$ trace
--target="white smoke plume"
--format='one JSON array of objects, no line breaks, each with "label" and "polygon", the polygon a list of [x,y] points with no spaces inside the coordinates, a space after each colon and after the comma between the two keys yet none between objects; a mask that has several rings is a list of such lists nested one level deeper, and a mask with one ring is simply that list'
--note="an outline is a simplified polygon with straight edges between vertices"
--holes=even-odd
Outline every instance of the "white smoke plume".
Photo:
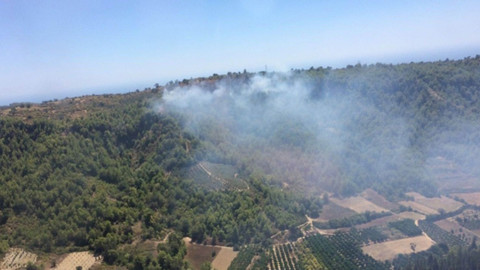
[{"label": "white smoke plume", "polygon": [[413,162],[409,142],[410,132],[407,121],[399,117],[392,117],[382,112],[367,99],[360,97],[357,92],[350,92],[343,89],[322,89],[318,84],[306,77],[288,73],[273,73],[251,76],[243,80],[233,80],[225,79],[215,82],[214,87],[203,87],[199,85],[178,87],[164,92],[162,101],[157,105],[158,111],[174,113],[183,117],[186,130],[211,144],[204,158],[213,162],[228,163],[238,166],[244,165],[250,167],[252,171],[260,171],[279,183],[300,187],[304,190],[313,188],[317,191],[327,190],[348,194],[352,193],[366,182],[389,176],[398,164]]}]

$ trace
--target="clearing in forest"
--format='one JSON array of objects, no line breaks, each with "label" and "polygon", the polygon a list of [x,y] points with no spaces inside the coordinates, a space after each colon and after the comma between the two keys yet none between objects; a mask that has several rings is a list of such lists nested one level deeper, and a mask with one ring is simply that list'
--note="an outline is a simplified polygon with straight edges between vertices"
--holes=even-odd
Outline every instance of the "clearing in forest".
[{"label": "clearing in forest", "polygon": [[83,270],[87,270],[91,268],[95,262],[101,262],[101,258],[100,257],[96,257],[91,253],[87,251],[83,252],[74,252],[69,254],[59,263],[55,269],[60,270],[69,270],[76,269],[77,266],[81,266]]},{"label": "clearing in forest", "polygon": [[214,259],[218,255],[220,251],[220,247],[216,247],[208,245],[202,245],[191,243],[190,238],[183,238],[187,248],[187,253],[185,258],[191,265],[193,270],[198,270],[204,262],[209,262],[211,263]]},{"label": "clearing in forest", "polygon": [[362,247],[363,251],[375,259],[381,261],[391,260],[395,258],[398,254],[410,254],[410,253],[423,251],[429,249],[435,242],[430,239],[424,235],[419,236],[390,241],[374,244]]},{"label": "clearing in forest", "polygon": [[354,196],[356,197],[351,197],[343,199],[339,200],[341,199],[331,198],[330,200],[335,203],[343,207],[351,209],[356,212],[359,213],[363,213],[367,211],[374,212],[389,212],[389,210],[379,206],[369,201],[364,198],[359,196]]},{"label": "clearing in forest", "polygon": [[20,248],[10,248],[3,259],[0,265],[0,269],[3,270],[11,270],[16,269],[25,268],[29,262],[34,263],[35,263],[37,259],[37,255],[26,251]]},{"label": "clearing in forest", "polygon": [[248,190],[249,187],[245,180],[239,178],[234,166],[225,164],[221,164],[206,162],[200,162],[190,168],[187,172],[187,176],[193,179],[196,183],[209,189],[216,190],[225,189],[244,190]]}]

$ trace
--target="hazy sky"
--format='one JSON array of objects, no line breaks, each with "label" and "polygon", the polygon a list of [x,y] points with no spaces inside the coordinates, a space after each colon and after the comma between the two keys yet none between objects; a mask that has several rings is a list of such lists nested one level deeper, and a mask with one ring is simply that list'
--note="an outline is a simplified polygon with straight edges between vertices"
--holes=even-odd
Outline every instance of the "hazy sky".
[{"label": "hazy sky", "polygon": [[38,101],[86,94],[110,92],[126,92],[151,86],[156,82],[163,84],[171,80],[246,70],[253,71],[263,70],[267,64],[269,70],[284,70],[314,66],[338,66],[359,63],[427,61],[449,58],[453,59],[480,54],[480,1],[303,1],[251,0],[237,1],[102,1],[0,0],[0,106],[16,101]]}]

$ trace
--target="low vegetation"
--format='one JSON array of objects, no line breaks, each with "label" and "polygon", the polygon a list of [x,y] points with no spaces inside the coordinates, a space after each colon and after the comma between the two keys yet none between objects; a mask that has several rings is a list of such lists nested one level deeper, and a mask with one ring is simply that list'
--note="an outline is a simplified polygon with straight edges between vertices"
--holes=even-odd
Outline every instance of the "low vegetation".
[{"label": "low vegetation", "polygon": [[320,264],[324,266],[327,269],[387,269],[386,266],[378,262],[368,255],[365,255],[357,244],[353,236],[347,233],[337,233],[331,236],[327,236],[317,235],[305,238],[305,243]]},{"label": "low vegetation", "polygon": [[367,246],[362,247],[362,250],[367,254],[380,261],[390,261],[396,258],[400,254],[411,254],[417,252],[423,251],[429,249],[434,243],[431,239],[423,235],[411,237],[388,241]]},{"label": "low vegetation", "polygon": [[462,240],[461,238],[454,235],[453,234],[442,229],[440,227],[433,223],[428,221],[419,221],[419,225],[420,229],[426,233],[429,237],[437,243],[443,243],[450,247],[455,246],[467,246],[467,243]]},{"label": "low vegetation", "polygon": [[390,227],[398,230],[408,237],[417,236],[422,234],[422,230],[417,226],[415,225],[414,220],[410,219],[406,219],[402,220],[393,222],[389,222],[388,226]]},{"label": "low vegetation", "polygon": [[391,215],[393,214],[390,212],[382,212],[380,213],[367,211],[360,214],[356,214],[346,218],[340,219],[333,219],[326,222],[313,222],[314,226],[321,229],[333,229],[351,227],[351,226],[366,223],[371,221],[375,219]]}]

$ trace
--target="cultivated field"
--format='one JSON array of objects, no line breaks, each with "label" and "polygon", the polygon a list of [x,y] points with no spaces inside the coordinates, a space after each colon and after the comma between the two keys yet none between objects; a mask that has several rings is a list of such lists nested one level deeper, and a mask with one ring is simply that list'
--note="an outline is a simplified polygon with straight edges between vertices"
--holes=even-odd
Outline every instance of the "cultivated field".
[{"label": "cultivated field", "polygon": [[369,201],[364,198],[359,196],[355,196],[340,200],[335,198],[331,198],[330,200],[335,203],[343,207],[348,208],[358,213],[363,213],[367,211],[376,212],[388,212],[389,210],[379,206]]},{"label": "cultivated field", "polygon": [[385,225],[389,223],[390,222],[392,222],[404,219],[406,219],[402,217],[397,215],[391,215],[387,216],[375,219],[367,223],[361,224],[354,226],[358,229],[363,229],[371,227]]},{"label": "cultivated field", "polygon": [[420,214],[415,212],[410,212],[406,211],[408,212],[402,212],[396,215],[405,219],[420,220],[421,220],[425,219],[425,215]]},{"label": "cultivated field", "polygon": [[480,192],[474,192],[470,193],[455,193],[451,194],[451,196],[460,198],[461,199],[465,200],[468,204],[480,206]]},{"label": "cultivated field", "polygon": [[452,233],[457,236],[464,240],[468,243],[472,242],[474,238],[476,238],[480,237],[480,234],[474,231],[472,231],[464,227],[459,224],[452,218],[450,218],[446,219],[440,220],[434,223],[444,230],[448,232]]},{"label": "cultivated field", "polygon": [[419,203],[430,208],[435,210],[438,211],[442,209],[448,212],[454,211],[460,208],[463,204],[450,198],[443,196],[439,197],[429,198],[425,197],[418,193],[414,192],[408,192],[410,193],[406,193],[406,195],[414,197],[415,202]]},{"label": "cultivated field", "polygon": [[[205,245],[191,243],[191,238],[186,237],[183,239],[187,247],[187,254],[185,258],[191,265],[193,269],[200,269],[201,265],[205,262],[211,262],[214,269],[221,270],[227,270],[229,266],[233,259],[237,256],[238,252],[234,251],[232,247]],[[214,251],[215,256],[212,255]]]},{"label": "cultivated field", "polygon": [[[431,247],[434,243],[432,240],[424,235],[413,237],[390,241],[380,243],[362,247],[362,250],[367,254],[371,256],[375,259],[380,261],[391,260],[395,258],[399,254],[409,254],[413,252],[418,252],[426,250]],[[414,246],[414,249],[411,247]]]},{"label": "cultivated field", "polygon": [[76,269],[77,266],[81,266],[83,270],[87,270],[91,268],[95,262],[101,262],[101,258],[100,257],[96,257],[91,253],[86,251],[84,252],[76,252],[68,254],[69,255],[59,263],[55,269],[60,270],[69,270]]},{"label": "cultivated field", "polygon": [[[190,242],[190,238],[183,238],[187,248],[187,254],[185,258],[191,265],[193,269],[198,270],[204,262],[212,262],[215,257],[219,255],[220,249],[219,247],[214,247],[205,245],[201,245],[195,244]],[[214,251],[215,256],[211,256]]]},{"label": "cultivated field", "polygon": [[377,205],[387,209],[392,210],[396,209],[400,206],[399,205],[395,203],[389,201],[372,189],[366,189],[359,195],[361,196],[367,200]]},{"label": "cultivated field", "polygon": [[449,219],[450,220],[457,222],[457,218],[458,218],[462,219],[460,220],[469,221],[469,227],[468,224],[462,224],[458,223],[463,227],[468,229],[479,237],[480,237],[480,221],[479,223],[480,212],[479,210],[471,209],[466,209],[461,213]]},{"label": "cultivated field", "polygon": [[37,259],[37,255],[32,253],[27,252],[24,250],[20,248],[10,248],[6,254],[1,264],[0,265],[0,269],[3,270],[11,270],[16,269],[25,268],[29,262],[34,263],[35,263]]},{"label": "cultivated field", "polygon": [[295,255],[296,247],[291,244],[284,244],[282,245],[274,245],[271,251],[271,255],[270,260],[268,264],[268,269],[274,270],[279,269],[294,270],[298,269],[298,258],[296,254]]},{"label": "cultivated field", "polygon": [[414,210],[423,214],[428,215],[434,214],[438,214],[438,211],[436,210],[419,203],[414,201],[401,201],[400,204],[405,206],[406,207],[410,207]]},{"label": "cultivated field", "polygon": [[356,214],[356,212],[350,209],[343,207],[339,206],[331,201],[330,202],[322,207],[322,210],[318,218],[313,221],[325,222],[332,219],[339,219],[346,218],[352,216]]},{"label": "cultivated field", "polygon": [[215,269],[220,270],[227,270],[233,260],[237,255],[238,253],[237,251],[233,251],[233,248],[229,247],[221,247],[221,249],[215,258],[212,263],[212,267]]}]

